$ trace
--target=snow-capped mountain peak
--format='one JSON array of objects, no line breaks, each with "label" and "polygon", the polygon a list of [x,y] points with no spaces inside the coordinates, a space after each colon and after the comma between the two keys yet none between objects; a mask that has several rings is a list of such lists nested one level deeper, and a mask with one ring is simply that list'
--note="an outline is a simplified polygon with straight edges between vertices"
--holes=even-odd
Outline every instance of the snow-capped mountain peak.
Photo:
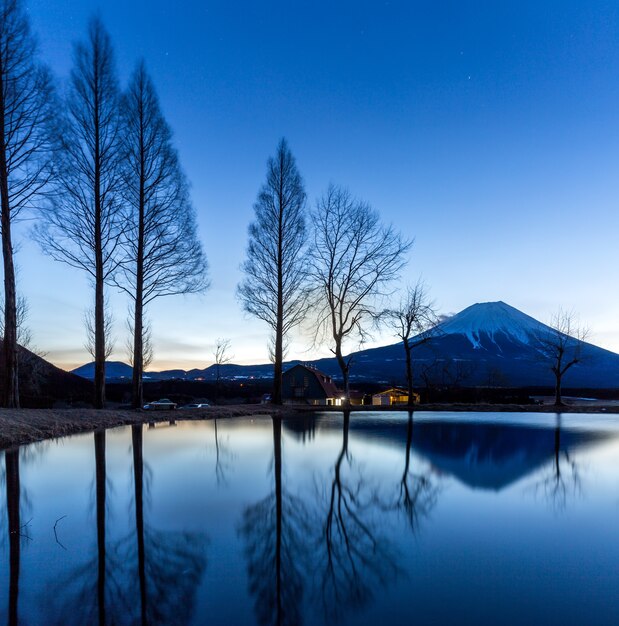
[{"label": "snow-capped mountain peak", "polygon": [[528,345],[535,336],[550,330],[547,326],[502,301],[495,302],[476,303],[450,318],[440,324],[437,330],[438,334],[445,335],[464,335],[476,349],[482,348],[482,339],[487,338],[495,344],[499,335],[503,335],[506,339]]}]

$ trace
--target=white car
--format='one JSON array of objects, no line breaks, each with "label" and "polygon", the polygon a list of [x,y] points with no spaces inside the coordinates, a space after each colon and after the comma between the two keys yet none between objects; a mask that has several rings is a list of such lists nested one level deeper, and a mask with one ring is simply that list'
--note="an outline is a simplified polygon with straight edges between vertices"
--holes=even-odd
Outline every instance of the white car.
[{"label": "white car", "polygon": [[143,406],[143,409],[148,410],[173,410],[177,408],[177,404],[166,398],[151,402]]}]

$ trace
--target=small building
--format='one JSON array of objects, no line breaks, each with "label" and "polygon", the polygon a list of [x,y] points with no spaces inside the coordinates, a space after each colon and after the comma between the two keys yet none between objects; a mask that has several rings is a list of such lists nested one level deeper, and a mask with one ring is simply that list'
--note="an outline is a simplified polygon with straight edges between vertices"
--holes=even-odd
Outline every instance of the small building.
[{"label": "small building", "polygon": [[[399,388],[392,388],[373,395],[372,398],[372,405],[379,406],[384,406],[403,405],[408,404],[409,397],[407,391]],[[413,400],[415,403],[419,402],[420,398],[419,394],[413,393]]]},{"label": "small building", "polygon": [[285,371],[282,376],[282,399],[284,403],[289,404],[305,403],[312,405],[341,406],[344,392],[338,390],[332,378],[317,369],[307,365],[298,364]]}]

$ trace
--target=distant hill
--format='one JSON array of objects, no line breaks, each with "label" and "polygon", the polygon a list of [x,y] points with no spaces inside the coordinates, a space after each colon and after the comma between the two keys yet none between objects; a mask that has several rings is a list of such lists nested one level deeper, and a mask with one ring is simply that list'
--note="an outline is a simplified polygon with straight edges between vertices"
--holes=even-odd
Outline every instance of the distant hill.
[{"label": "distant hill", "polygon": [[[20,346],[19,351],[19,378],[20,400],[21,406],[37,408],[51,407],[57,401],[65,401],[90,403],[93,393],[92,383],[80,377],[56,367],[44,359]],[[3,349],[0,341],[0,375],[1,377],[4,360]]]},{"label": "distant hill", "polygon": [[[547,326],[506,303],[500,301],[474,304],[440,324],[429,341],[415,348],[413,352],[413,365],[415,384],[421,386],[427,384],[450,386],[529,387],[553,386],[554,378],[547,363],[541,356],[536,346],[536,337],[553,331]],[[564,377],[564,387],[600,389],[605,388],[619,388],[619,355],[588,343],[582,343],[582,361],[570,369]],[[369,381],[387,384],[402,383],[404,379],[404,351],[401,343],[354,352],[350,380]],[[203,369],[148,372],[144,377],[153,380],[179,378],[185,380],[215,380],[216,372],[214,365]],[[268,378],[272,376],[272,364],[246,366],[228,364],[221,366],[221,375],[227,379],[242,378]],[[341,374],[335,358],[327,358],[310,362],[315,367],[336,378]],[[110,363],[108,367],[108,378],[131,378],[131,367],[122,363]],[[73,372],[89,378],[94,378],[94,366],[90,364]],[[285,369],[300,362],[291,361],[285,364]]]},{"label": "distant hill", "polygon": [[[131,380],[133,370],[131,366],[119,361],[108,361],[106,364],[106,379],[111,380],[121,379],[125,378]],[[74,369],[71,373],[83,378],[90,380],[94,380],[94,361]]]}]

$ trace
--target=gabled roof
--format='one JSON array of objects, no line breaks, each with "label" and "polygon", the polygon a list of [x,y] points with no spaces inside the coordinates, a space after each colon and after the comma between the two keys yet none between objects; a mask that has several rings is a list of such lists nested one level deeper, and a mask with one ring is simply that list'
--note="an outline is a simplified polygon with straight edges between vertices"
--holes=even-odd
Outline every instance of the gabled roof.
[{"label": "gabled roof", "polygon": [[322,388],[325,394],[325,397],[330,398],[340,397],[342,393],[337,387],[330,376],[309,365],[298,364],[284,372],[284,375],[288,374],[297,368],[301,368],[305,372],[315,377],[315,378]]},{"label": "gabled roof", "polygon": [[374,394],[373,393],[374,396],[391,395],[408,395],[408,391],[398,388],[391,388]]}]

